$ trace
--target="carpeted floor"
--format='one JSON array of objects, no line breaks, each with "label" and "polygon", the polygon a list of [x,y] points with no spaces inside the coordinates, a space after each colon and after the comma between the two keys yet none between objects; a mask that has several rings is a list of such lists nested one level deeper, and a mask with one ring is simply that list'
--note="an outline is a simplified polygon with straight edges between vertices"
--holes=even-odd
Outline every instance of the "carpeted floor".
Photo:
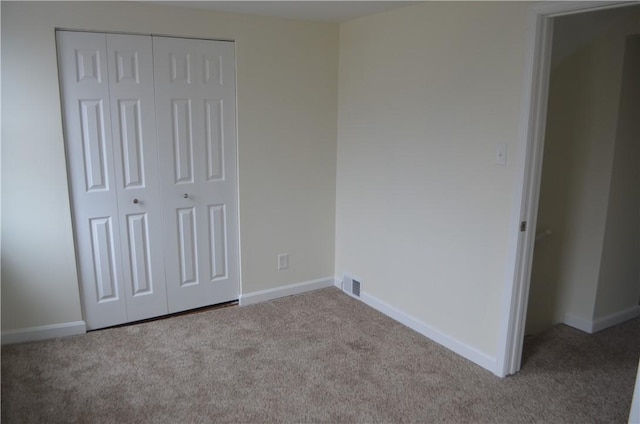
[{"label": "carpeted floor", "polygon": [[542,335],[526,339],[523,371],[503,380],[333,288],[246,307],[232,307],[95,332],[77,337],[2,347],[1,401],[2,423],[88,423],[337,422],[506,423],[532,422],[551,423],[623,423],[627,421],[640,350],[640,318],[590,336],[560,324]]}]

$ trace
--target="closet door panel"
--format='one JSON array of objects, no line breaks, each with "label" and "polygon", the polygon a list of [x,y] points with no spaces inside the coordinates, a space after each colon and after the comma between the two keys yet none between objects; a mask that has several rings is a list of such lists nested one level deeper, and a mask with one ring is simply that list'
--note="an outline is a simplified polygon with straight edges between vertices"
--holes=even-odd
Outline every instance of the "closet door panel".
[{"label": "closet door panel", "polygon": [[233,43],[154,37],[154,60],[159,150],[165,231],[165,257],[169,311],[174,312],[237,299],[239,290],[238,253],[235,112],[235,72]]},{"label": "closet door panel", "polygon": [[129,322],[163,315],[168,313],[163,259],[162,232],[162,214],[160,194],[156,129],[152,41],[150,36],[107,34],[107,43],[111,108],[118,200],[120,216],[120,235],[122,240],[123,276]]},{"label": "closet door panel", "polygon": [[108,74],[106,38],[105,34],[70,32],[56,32],[62,102],[64,113],[63,121],[74,225],[74,233],[85,318],[89,330],[127,322],[127,315],[120,241],[116,168],[114,161]]},{"label": "closet door panel", "polygon": [[239,259],[237,193],[237,164],[235,60],[233,43],[217,41],[213,47],[206,41],[197,41],[203,52],[199,57],[199,68],[202,69],[204,117],[205,133],[205,147],[202,189],[203,196],[210,200],[206,203],[207,261],[206,280],[210,288],[223,298],[237,299],[239,291]]}]

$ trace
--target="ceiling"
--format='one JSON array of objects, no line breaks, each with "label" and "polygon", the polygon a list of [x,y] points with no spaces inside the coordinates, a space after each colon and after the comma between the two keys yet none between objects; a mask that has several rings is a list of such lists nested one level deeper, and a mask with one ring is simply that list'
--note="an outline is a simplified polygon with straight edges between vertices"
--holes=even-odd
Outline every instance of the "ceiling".
[{"label": "ceiling", "polygon": [[401,7],[416,3],[416,1],[279,1],[264,1],[156,1],[152,3],[175,6],[201,9],[222,12],[250,14],[284,18],[337,23],[360,17]]}]

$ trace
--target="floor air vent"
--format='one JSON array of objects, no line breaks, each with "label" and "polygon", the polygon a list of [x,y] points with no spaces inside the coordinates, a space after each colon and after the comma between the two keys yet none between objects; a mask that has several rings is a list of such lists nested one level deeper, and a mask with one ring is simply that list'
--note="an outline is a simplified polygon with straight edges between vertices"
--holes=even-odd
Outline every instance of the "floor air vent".
[{"label": "floor air vent", "polygon": [[360,282],[354,279],[352,281],[352,294],[355,296],[360,297]]},{"label": "floor air vent", "polygon": [[361,284],[359,280],[350,275],[345,274],[343,278],[343,290],[349,294],[356,297],[360,297],[361,289]]}]

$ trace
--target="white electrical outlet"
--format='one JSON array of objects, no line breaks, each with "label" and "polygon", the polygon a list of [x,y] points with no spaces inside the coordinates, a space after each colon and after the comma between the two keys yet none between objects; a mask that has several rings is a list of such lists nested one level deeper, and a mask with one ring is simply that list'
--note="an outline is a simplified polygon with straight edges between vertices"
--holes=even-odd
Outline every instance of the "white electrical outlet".
[{"label": "white electrical outlet", "polygon": [[283,270],[288,268],[289,264],[289,255],[285,253],[286,254],[279,254],[278,257],[278,270]]}]

